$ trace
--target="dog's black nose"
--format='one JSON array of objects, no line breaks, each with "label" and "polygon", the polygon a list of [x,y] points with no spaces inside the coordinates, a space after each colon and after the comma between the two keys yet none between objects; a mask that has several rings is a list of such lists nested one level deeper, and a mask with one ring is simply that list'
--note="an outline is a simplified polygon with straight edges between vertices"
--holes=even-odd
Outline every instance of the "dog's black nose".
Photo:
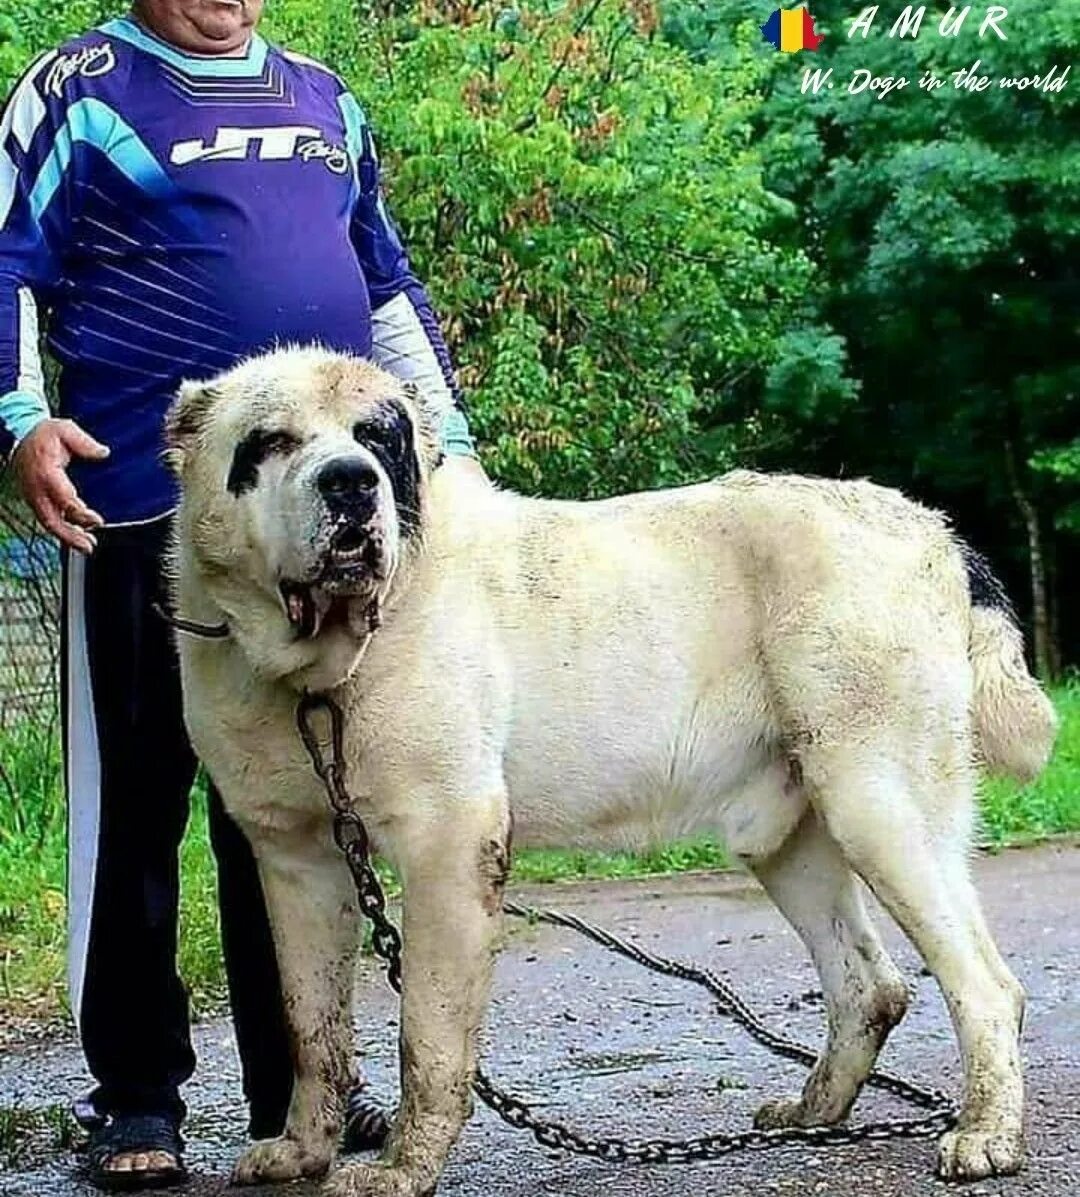
[{"label": "dog's black nose", "polygon": [[345,457],[331,460],[321,468],[317,476],[317,484],[319,491],[329,506],[340,509],[353,509],[359,506],[371,504],[379,484],[379,476],[375,468],[362,459],[354,457]]}]

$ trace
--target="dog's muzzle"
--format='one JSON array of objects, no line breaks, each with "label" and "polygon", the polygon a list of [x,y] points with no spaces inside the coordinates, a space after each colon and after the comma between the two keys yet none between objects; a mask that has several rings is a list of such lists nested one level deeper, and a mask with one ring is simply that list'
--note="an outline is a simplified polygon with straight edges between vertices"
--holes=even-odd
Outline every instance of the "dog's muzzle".
[{"label": "dog's muzzle", "polygon": [[325,540],[318,575],[310,580],[283,580],[280,585],[281,598],[290,623],[301,638],[314,638],[328,622],[354,623],[352,608],[356,599],[367,600],[387,575],[388,563],[379,505],[380,473],[368,462],[356,456],[334,458],[322,466],[315,478],[315,486],[325,508]]},{"label": "dog's muzzle", "polygon": [[[332,528],[330,535],[326,567],[326,574],[349,574],[362,566],[375,575],[379,573],[382,559],[382,536],[375,526],[378,509],[379,475],[373,466],[361,459],[350,457],[333,459],[321,468],[316,479],[317,490],[325,505]],[[349,581],[346,576],[339,581]]]}]

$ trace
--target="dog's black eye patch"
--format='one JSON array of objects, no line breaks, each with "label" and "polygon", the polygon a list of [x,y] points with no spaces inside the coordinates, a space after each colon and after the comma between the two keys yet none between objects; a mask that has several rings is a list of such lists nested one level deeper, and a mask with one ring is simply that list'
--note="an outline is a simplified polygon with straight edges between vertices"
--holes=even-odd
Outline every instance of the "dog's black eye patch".
[{"label": "dog's black eye patch", "polygon": [[402,425],[408,422],[398,418],[392,413],[388,413],[386,417],[374,417],[356,423],[353,427],[353,438],[360,444],[368,448],[382,460],[397,461],[403,457],[408,447],[408,435]]},{"label": "dog's black eye patch", "polygon": [[254,429],[245,436],[236,447],[226,484],[228,491],[237,497],[256,486],[259,465],[272,455],[285,455],[299,447],[300,441],[298,437],[285,430]]},{"label": "dog's black eye patch", "polygon": [[385,403],[370,415],[353,425],[352,433],[355,440],[374,454],[390,479],[402,535],[406,537],[417,529],[419,522],[419,499],[420,481],[418,460],[414,450],[413,427],[406,411],[400,404],[391,400]]}]

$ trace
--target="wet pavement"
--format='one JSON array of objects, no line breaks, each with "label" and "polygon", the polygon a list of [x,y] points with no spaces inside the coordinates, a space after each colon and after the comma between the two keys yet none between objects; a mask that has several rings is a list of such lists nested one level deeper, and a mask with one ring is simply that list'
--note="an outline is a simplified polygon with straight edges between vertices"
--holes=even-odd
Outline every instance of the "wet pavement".
[{"label": "wet pavement", "polygon": [[[497,970],[496,995],[483,1055],[490,1074],[574,1127],[641,1136],[697,1134],[707,1129],[744,1130],[761,1099],[797,1089],[802,1071],[771,1056],[715,1013],[703,991],[644,971],[567,932],[515,923]],[[1080,1185],[1080,845],[1062,842],[977,860],[976,875],[999,945],[1030,994],[1024,1045],[1029,1092],[1029,1164],[1018,1178],[978,1182],[959,1191],[971,1197],[1078,1197]],[[547,1152],[479,1107],[453,1157],[439,1192],[469,1197],[698,1197],[703,1191],[727,1196],[926,1197],[955,1189],[933,1179],[934,1146],[928,1141],[877,1143],[827,1150],[787,1149],[704,1165],[620,1169]],[[535,887],[514,894],[523,900],[578,912],[665,954],[703,961],[725,976],[772,1022],[813,1043],[821,1038],[823,1013],[815,975],[798,940],[753,883],[738,875],[698,875],[659,880]],[[197,1028],[200,1069],[188,1089],[190,1197],[207,1197],[226,1189],[229,1166],[243,1142],[236,1058],[227,1022],[214,1020]],[[916,992],[912,1009],[888,1045],[882,1061],[894,1070],[956,1092],[960,1065],[940,994],[890,923],[889,942]],[[57,1041],[0,1056],[0,1108],[41,1109],[88,1084],[75,1044]],[[369,1073],[380,1094],[393,1098],[397,1007],[372,963],[365,961],[358,991],[357,1026]],[[82,1197],[95,1191],[73,1177],[76,1157],[47,1141],[0,1177],[2,1197]],[[906,1112],[893,1098],[868,1093],[856,1106],[855,1119]],[[247,1191],[305,1197],[319,1192],[316,1184]]]}]

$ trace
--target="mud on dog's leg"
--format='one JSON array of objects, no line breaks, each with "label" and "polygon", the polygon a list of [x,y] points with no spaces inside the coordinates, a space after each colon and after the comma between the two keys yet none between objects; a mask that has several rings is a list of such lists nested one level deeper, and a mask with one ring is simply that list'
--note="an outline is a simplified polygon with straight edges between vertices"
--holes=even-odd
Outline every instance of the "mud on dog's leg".
[{"label": "mud on dog's leg", "polygon": [[809,949],[821,980],[828,1018],[827,1044],[809,1076],[800,1098],[769,1101],[759,1109],[755,1121],[759,1127],[805,1126],[836,1123],[847,1114],[872,1068],[888,1034],[905,1014],[908,1003],[908,988],[886,952],[866,910],[861,885],[813,811],[809,811],[778,853],[766,859],[750,862],[751,869]]},{"label": "mud on dog's leg", "polygon": [[404,938],[401,1055],[401,1105],[384,1157],[377,1165],[350,1164],[336,1171],[326,1190],[335,1197],[422,1197],[433,1192],[448,1155],[471,1112],[478,1033],[487,1008],[496,939],[502,925],[502,895],[509,867],[509,819],[502,794],[490,799],[463,802],[454,807],[438,803],[429,818],[415,820],[390,848],[404,885]]},{"label": "mud on dog's leg", "polygon": [[861,760],[856,754],[838,754],[829,759],[808,753],[803,763],[808,783],[814,787],[814,804],[846,857],[908,935],[940,985],[956,1029],[965,1071],[965,1096],[958,1127],[944,1136],[939,1149],[939,1172],[944,1178],[971,1180],[1017,1172],[1023,1161],[1023,1084],[1018,1038],[1024,1006],[1024,991],[1004,963],[988,931],[970,875],[967,850],[974,787],[966,754],[958,751],[950,760],[950,766],[935,776],[919,776],[879,754]]},{"label": "mud on dog's leg", "polygon": [[359,917],[348,872],[334,846],[328,825],[321,822],[252,837],[279,963],[283,999],[292,1048],[294,1084],[284,1132],[279,1138],[254,1143],[239,1159],[232,1178],[236,1184],[281,1181],[325,1174],[333,1157],[341,1127],[342,1103],[354,1075],[351,1009],[354,966],[359,940]]}]

